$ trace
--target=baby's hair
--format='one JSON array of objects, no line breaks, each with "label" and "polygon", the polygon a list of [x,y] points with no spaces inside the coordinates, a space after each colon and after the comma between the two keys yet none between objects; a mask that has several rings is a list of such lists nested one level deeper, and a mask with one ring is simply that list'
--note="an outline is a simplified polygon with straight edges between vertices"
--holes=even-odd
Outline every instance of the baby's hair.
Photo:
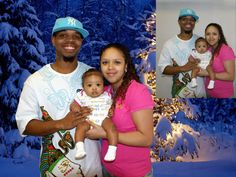
[{"label": "baby's hair", "polygon": [[207,46],[208,44],[205,38],[201,37],[200,37],[196,39],[195,44],[195,48],[197,44],[197,43],[202,42],[206,42]]},{"label": "baby's hair", "polygon": [[103,80],[103,76],[102,73],[94,68],[91,68],[85,72],[84,73],[82,77],[82,86],[84,86],[84,82],[85,78],[89,77],[93,75],[95,75],[101,77]]}]

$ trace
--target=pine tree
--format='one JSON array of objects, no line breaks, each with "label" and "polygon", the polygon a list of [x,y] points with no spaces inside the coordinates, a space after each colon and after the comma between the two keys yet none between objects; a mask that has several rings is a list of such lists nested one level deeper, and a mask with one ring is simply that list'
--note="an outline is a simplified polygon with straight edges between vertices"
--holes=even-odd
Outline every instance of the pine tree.
[{"label": "pine tree", "polygon": [[29,75],[37,70],[43,65],[47,62],[45,57],[43,57],[44,50],[44,44],[40,38],[41,34],[40,30],[38,29],[39,19],[37,18],[35,9],[30,5],[28,0],[0,0],[0,68],[0,77],[1,81],[0,90],[0,113],[1,117],[0,122],[1,125],[9,125],[15,120],[14,116],[17,106],[18,101],[24,81]]},{"label": "pine tree", "polygon": [[161,99],[155,98],[154,121],[154,134],[155,134],[153,143],[152,148],[151,156],[156,160],[163,161],[174,161],[179,160],[183,155],[190,154],[192,158],[198,157],[198,153],[199,147],[198,138],[200,134],[191,127],[191,120],[194,120],[196,118],[191,108],[188,104],[189,100],[185,99],[169,98]]},{"label": "pine tree", "polygon": [[[201,99],[201,101],[198,101],[198,99],[189,99],[190,103],[194,106],[194,105],[198,107],[197,111],[198,119],[199,121],[203,122],[208,129],[209,130],[215,132],[213,131],[222,132],[227,132],[231,133],[235,132],[236,126],[236,121],[235,117],[236,111],[236,100],[234,99],[223,99],[209,98],[207,99]],[[200,129],[201,129],[201,127],[197,127],[197,125],[195,126]]]},{"label": "pine tree", "polygon": [[227,135],[229,138],[235,136],[236,132],[236,121],[235,117],[236,111],[236,99],[218,99],[214,98],[202,99],[179,99],[175,98],[165,99],[159,99],[155,98],[156,105],[154,111],[155,136],[152,148],[152,157],[156,160],[168,160],[166,161],[177,160],[181,157],[190,154],[192,158],[198,157],[199,146],[198,139],[200,136],[204,136],[204,141],[211,145],[213,149],[229,148],[231,144],[222,138]]}]

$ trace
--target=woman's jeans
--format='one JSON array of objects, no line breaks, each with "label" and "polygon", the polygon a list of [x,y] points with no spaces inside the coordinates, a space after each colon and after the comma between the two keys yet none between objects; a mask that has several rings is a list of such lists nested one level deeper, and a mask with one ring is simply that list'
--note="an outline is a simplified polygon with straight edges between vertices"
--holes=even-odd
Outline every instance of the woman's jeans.
[{"label": "woman's jeans", "polygon": [[[102,169],[103,177],[116,177],[111,175],[109,173],[105,168],[106,167],[102,167]],[[153,169],[151,169],[150,172],[149,172],[144,176],[142,177],[153,177]]]}]

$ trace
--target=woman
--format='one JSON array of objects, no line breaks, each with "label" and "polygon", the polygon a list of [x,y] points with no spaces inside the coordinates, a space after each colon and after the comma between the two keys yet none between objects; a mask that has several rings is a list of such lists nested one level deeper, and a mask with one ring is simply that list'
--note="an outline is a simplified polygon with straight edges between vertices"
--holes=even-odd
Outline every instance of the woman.
[{"label": "woman", "polygon": [[[129,51],[125,46],[117,43],[107,45],[101,52],[100,61],[101,70],[105,78],[110,84],[108,90],[110,89],[113,96],[113,113],[112,120],[116,127],[118,132],[118,142],[116,159],[112,162],[101,161],[104,167],[104,176],[106,177],[110,176],[123,177],[137,177],[152,176],[152,168],[150,158],[150,150],[149,146],[151,145],[153,136],[153,109],[154,103],[148,90],[145,86],[140,83],[135,71]],[[88,134],[90,138],[101,137],[103,138],[102,145],[102,158],[103,160],[107,150],[108,144],[104,130],[97,126],[92,124],[94,128]]]},{"label": "woman", "polygon": [[[229,98],[234,96],[234,87],[233,83],[235,76],[235,55],[231,47],[229,47],[224,36],[223,31],[220,25],[215,23],[211,23],[209,24],[208,24],[205,30],[205,37],[210,47],[210,52],[211,50],[213,58],[212,56],[211,66],[208,68],[210,69],[214,72],[215,76],[215,80],[214,89],[206,89],[208,94],[210,97],[219,98]],[[205,85],[209,85],[209,77],[207,77]],[[208,76],[210,76],[205,72],[204,71],[204,76]]]}]

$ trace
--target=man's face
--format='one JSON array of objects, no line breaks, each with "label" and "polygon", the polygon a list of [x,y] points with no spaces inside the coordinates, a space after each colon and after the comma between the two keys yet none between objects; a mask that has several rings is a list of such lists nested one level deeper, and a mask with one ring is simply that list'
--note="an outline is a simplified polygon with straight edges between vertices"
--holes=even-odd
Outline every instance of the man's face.
[{"label": "man's face", "polygon": [[73,61],[77,56],[83,41],[81,34],[73,30],[62,30],[64,31],[57,32],[57,34],[56,35],[52,37],[52,42],[54,46],[56,49],[56,56],[57,58],[61,58],[65,61]]},{"label": "man's face", "polygon": [[180,27],[182,32],[187,32],[185,33],[192,32],[195,26],[196,21],[195,20],[192,16],[182,16],[184,17],[180,17],[180,19],[178,21]]}]

